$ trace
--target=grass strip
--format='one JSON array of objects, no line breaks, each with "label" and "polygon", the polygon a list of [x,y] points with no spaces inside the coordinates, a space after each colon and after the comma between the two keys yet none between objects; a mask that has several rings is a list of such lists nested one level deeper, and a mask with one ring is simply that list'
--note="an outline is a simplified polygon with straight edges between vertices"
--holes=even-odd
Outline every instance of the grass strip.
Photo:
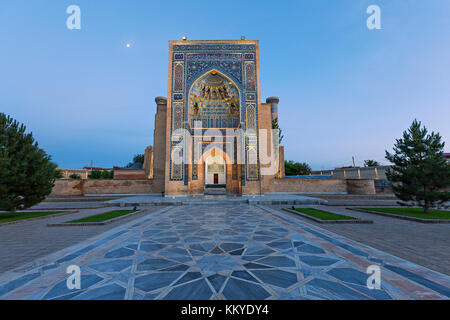
[{"label": "grass strip", "polygon": [[17,212],[13,213],[9,212],[4,213],[0,213],[0,224],[15,221],[29,219],[34,218],[51,215],[61,213],[65,211],[48,211],[44,212],[40,211],[42,212]]},{"label": "grass strip", "polygon": [[106,221],[111,219],[129,214],[138,211],[136,210],[112,210],[114,211],[110,211],[103,213],[86,217],[81,219],[70,221],[68,222],[71,223],[76,223],[97,222],[101,222]]},{"label": "grass strip", "polygon": [[355,220],[356,218],[338,214],[328,212],[312,208],[296,208],[295,211],[323,220]]},{"label": "grass strip", "polygon": [[429,213],[424,213],[423,208],[359,208],[359,209],[377,212],[397,215],[417,218],[426,219],[440,219],[445,220],[450,219],[450,211],[441,210],[433,209],[429,209]]}]

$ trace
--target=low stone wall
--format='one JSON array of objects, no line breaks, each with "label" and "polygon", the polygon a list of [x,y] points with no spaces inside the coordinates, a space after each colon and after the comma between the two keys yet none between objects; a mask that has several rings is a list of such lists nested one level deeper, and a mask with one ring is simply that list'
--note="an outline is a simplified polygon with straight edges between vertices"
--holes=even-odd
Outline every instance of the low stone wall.
[{"label": "low stone wall", "polygon": [[84,180],[77,180],[59,179],[55,181],[55,185],[50,196],[79,196],[89,194],[142,194],[153,193],[153,180],[134,180],[130,179],[118,180],[98,180],[94,179]]},{"label": "low stone wall", "polygon": [[376,194],[374,180],[366,179],[348,179],[346,180],[347,184],[347,193],[350,194],[358,194],[367,195]]},{"label": "low stone wall", "polygon": [[127,169],[119,170],[121,169],[117,169],[115,170],[114,171],[114,179],[116,180],[133,179],[142,180],[147,178],[146,175],[145,170],[135,170]]},{"label": "low stone wall", "polygon": [[390,168],[390,166],[378,166],[376,167],[361,167],[349,168],[343,169],[339,168],[331,170],[326,170],[312,171],[311,174],[314,175],[332,175],[333,178],[340,179],[386,179],[386,170]]},{"label": "low stone wall", "polygon": [[59,179],[55,181],[55,184],[50,195],[51,196],[79,196],[83,195],[82,187],[84,183],[85,180],[73,180],[63,179]]},{"label": "low stone wall", "polygon": [[347,193],[347,185],[345,180],[337,179],[313,179],[291,178],[284,178],[280,179],[274,179],[272,192],[288,192],[311,193]]},{"label": "low stone wall", "polygon": [[[59,179],[55,181],[55,185],[50,196],[79,196],[89,194],[139,194],[156,193],[157,187],[153,184],[153,180],[143,180],[127,179],[119,180],[113,179],[109,180],[95,179],[81,180]],[[311,179],[291,178],[273,179],[271,186],[266,192],[330,193],[367,194],[375,194],[375,189],[374,180],[369,180],[349,179],[345,180],[341,179]]]},{"label": "low stone wall", "polygon": [[288,192],[311,193],[337,193],[360,194],[367,194],[365,195],[376,194],[375,189],[374,180],[366,179],[313,179],[291,178],[284,178],[280,179],[274,179],[273,183],[272,192]]}]

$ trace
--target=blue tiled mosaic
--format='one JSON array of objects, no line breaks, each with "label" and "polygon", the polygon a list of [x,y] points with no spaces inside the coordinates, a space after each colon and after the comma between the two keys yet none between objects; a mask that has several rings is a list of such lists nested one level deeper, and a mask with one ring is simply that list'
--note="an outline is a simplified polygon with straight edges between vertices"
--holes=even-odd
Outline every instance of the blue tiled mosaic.
[{"label": "blue tiled mosaic", "polygon": [[[370,289],[365,285],[368,277],[363,268],[350,260],[337,255],[335,248],[346,251],[355,261],[367,258],[367,263],[372,264],[373,260],[382,261],[386,270],[390,270],[407,285],[422,286],[425,296],[431,294],[441,298],[449,297],[449,277],[439,275],[443,282],[434,281],[385,260],[365,252],[364,248],[344,242],[344,238],[334,239],[332,235],[280,212],[248,205],[188,206],[166,208],[104,234],[97,238],[64,251],[56,259],[60,264],[51,263],[11,279],[0,278],[0,298],[43,299],[151,299],[364,299],[399,299],[411,298],[410,293],[398,289],[395,284],[383,279],[381,290]],[[71,264],[79,264],[82,271],[81,289],[67,289],[65,268]]]}]

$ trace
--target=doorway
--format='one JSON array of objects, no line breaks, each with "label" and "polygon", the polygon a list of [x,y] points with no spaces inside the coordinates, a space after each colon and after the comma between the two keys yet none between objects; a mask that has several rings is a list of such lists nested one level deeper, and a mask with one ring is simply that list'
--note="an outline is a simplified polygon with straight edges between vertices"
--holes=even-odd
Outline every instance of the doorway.
[{"label": "doorway", "polygon": [[224,160],[222,156],[216,155],[212,155],[205,159],[205,185],[226,185],[226,165]]}]

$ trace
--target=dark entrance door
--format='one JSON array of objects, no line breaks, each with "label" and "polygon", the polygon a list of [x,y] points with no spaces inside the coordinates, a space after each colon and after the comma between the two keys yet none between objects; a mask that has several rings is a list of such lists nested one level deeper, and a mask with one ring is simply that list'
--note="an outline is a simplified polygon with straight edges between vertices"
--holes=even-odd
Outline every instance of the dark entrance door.
[{"label": "dark entrance door", "polygon": [[218,174],[214,174],[214,184],[218,184],[219,176]]}]

